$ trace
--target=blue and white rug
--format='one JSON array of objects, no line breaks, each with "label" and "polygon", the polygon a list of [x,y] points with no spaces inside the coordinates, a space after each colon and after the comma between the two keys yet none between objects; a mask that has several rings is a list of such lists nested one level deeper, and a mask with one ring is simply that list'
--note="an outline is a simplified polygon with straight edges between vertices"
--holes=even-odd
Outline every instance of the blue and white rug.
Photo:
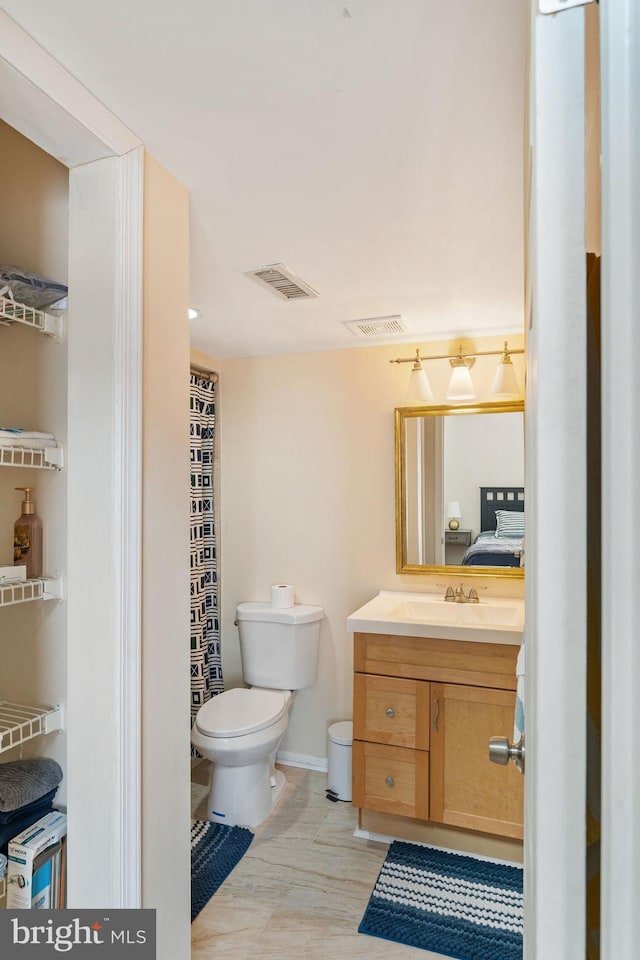
[{"label": "blue and white rug", "polygon": [[254,835],[246,828],[219,824],[206,821],[193,820],[191,828],[191,861],[192,889],[191,918],[192,922],[240,860],[250,845]]},{"label": "blue and white rug", "polygon": [[521,960],[523,923],[523,872],[521,867],[492,862],[474,856],[451,853],[431,847],[396,841],[390,847],[359,928],[359,932],[421,948],[462,960]]}]

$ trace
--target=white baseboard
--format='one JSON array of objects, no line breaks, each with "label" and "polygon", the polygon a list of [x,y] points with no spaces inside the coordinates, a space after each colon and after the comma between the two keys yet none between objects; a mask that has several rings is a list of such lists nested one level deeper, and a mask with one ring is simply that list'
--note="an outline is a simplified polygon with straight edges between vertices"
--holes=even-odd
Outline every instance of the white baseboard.
[{"label": "white baseboard", "polygon": [[353,837],[365,840],[389,844],[398,838],[381,834],[357,827],[356,828],[353,833]]},{"label": "white baseboard", "polygon": [[284,765],[314,770],[321,772],[328,772],[328,759],[326,758],[292,753],[284,751],[276,753],[276,761]]}]

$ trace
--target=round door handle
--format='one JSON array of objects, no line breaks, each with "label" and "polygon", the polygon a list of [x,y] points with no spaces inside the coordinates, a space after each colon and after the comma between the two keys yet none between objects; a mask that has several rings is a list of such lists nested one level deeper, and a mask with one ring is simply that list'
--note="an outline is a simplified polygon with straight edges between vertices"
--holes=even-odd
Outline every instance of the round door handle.
[{"label": "round door handle", "polygon": [[390,776],[386,778],[386,785],[389,787],[393,787],[394,783],[394,778]]},{"label": "round door handle", "polygon": [[391,718],[395,716],[395,712],[393,708],[389,707],[386,711],[386,716]]},{"label": "round door handle", "polygon": [[511,744],[507,737],[492,737],[489,741],[489,758],[491,762],[503,765],[508,765],[510,760],[513,760],[516,767],[521,773],[524,773],[525,765],[525,749],[524,736],[522,736],[518,744]]}]

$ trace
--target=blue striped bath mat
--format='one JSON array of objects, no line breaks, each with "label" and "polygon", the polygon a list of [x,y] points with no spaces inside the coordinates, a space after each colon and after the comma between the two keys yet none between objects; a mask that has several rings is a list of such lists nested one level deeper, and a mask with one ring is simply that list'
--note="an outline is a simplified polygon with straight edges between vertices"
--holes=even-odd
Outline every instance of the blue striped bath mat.
[{"label": "blue striped bath mat", "polygon": [[205,821],[193,820],[191,830],[191,859],[192,891],[191,918],[192,922],[240,860],[250,845],[254,835],[246,828],[226,825]]},{"label": "blue striped bath mat", "polygon": [[396,841],[390,847],[359,928],[359,932],[421,948],[462,960],[522,960],[523,905],[523,872],[521,867],[495,863],[472,856],[452,853],[411,843]]}]

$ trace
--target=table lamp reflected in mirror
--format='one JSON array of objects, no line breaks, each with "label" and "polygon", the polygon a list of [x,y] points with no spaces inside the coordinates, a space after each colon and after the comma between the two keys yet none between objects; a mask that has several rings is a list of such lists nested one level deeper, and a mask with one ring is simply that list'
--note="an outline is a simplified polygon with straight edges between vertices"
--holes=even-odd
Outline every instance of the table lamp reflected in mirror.
[{"label": "table lamp reflected in mirror", "polygon": [[462,515],[459,502],[455,501],[448,502],[447,515],[449,519],[448,526],[450,530],[458,530],[460,525],[459,521],[460,521]]}]

